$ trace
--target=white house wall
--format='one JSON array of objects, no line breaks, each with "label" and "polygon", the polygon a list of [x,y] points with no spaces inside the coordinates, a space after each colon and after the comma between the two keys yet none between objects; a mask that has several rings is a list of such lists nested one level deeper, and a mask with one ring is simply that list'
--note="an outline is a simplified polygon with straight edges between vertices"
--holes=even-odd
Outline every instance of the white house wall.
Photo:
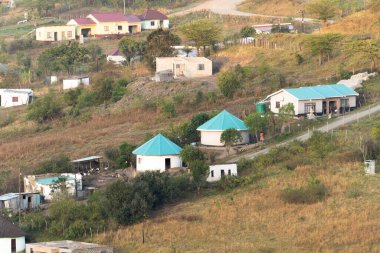
[{"label": "white house wall", "polygon": [[23,252],[25,249],[25,237],[18,237],[16,238],[0,238],[0,247],[1,253],[13,253],[11,247],[11,241],[12,239],[16,239],[16,252]]},{"label": "white house wall", "polygon": [[[70,26],[66,25],[68,26],[59,26],[41,27],[36,29],[36,40],[39,41],[46,41],[50,42],[55,41],[74,40],[76,34],[76,30],[75,26]],[[57,40],[55,40],[55,32],[57,35]]]},{"label": "white house wall", "polygon": [[209,166],[209,175],[207,179],[208,182],[214,182],[219,181],[222,177],[222,170],[224,171],[224,175],[227,176],[236,176],[238,175],[237,170],[237,164],[222,164],[220,165],[213,165]]},{"label": "white house wall", "polygon": [[81,79],[67,79],[63,80],[63,88],[64,90],[69,89],[77,88],[81,85],[88,86],[89,84],[89,78],[83,78]]},{"label": "white house wall", "polygon": [[[145,20],[141,22],[141,29],[146,30],[153,30],[161,28],[165,28],[163,29],[169,28],[169,20],[163,20],[162,26],[160,20]],[[153,22],[154,22],[154,25],[150,24]]]},{"label": "white house wall", "polygon": [[107,56],[107,61],[110,62],[110,61],[113,62],[117,64],[121,64],[126,61],[126,58],[124,56],[120,55],[111,55]]},{"label": "white house wall", "polygon": [[[224,146],[224,142],[223,144],[220,140],[223,131],[207,131],[201,130],[201,143],[202,145],[211,146]],[[240,144],[248,144],[249,142],[249,135],[248,131],[240,131],[242,135],[243,138],[241,142],[237,143]]]},{"label": "white house wall", "polygon": [[[273,95],[270,99],[270,108],[273,113],[279,113],[279,109],[283,106],[289,103],[293,103],[294,105],[294,110],[297,115],[299,108],[299,106],[297,102],[298,100],[294,97],[288,93],[284,91],[282,91],[277,94]],[[280,108],[276,108],[276,102],[280,102]]]},{"label": "white house wall", "polygon": [[297,115],[301,114],[305,114],[305,104],[310,103],[315,103],[316,107],[316,111],[314,113],[320,114],[323,113],[323,100],[304,100],[296,102],[298,110],[295,110],[295,114]]},{"label": "white house wall", "polygon": [[[26,93],[10,92],[3,92],[6,90],[1,90],[0,88],[0,106],[3,107],[11,107],[16,106],[25,105],[30,103],[29,98],[30,100],[30,95],[33,99],[33,92],[29,93],[31,94]],[[16,97],[18,98],[16,102],[13,102],[13,98]]]},{"label": "white house wall", "polygon": [[165,167],[165,159],[170,158],[171,160],[171,168],[175,168],[182,167],[182,160],[179,156],[175,155],[169,156],[147,156],[137,155],[136,166],[137,171],[139,172],[154,171],[158,171],[163,172],[166,170]]}]

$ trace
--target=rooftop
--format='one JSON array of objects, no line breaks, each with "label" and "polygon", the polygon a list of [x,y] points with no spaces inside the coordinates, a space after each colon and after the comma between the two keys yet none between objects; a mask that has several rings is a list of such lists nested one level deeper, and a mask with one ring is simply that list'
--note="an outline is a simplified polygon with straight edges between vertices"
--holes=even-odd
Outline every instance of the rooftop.
[{"label": "rooftop", "polygon": [[248,129],[242,120],[225,110],[224,110],[217,115],[197,128],[198,131],[202,130],[211,131],[223,131],[231,128],[233,129],[240,130],[244,130],[242,131],[248,130]]},{"label": "rooftop", "polygon": [[96,24],[92,19],[88,18],[77,18],[73,19],[77,24],[82,25],[92,25]]},{"label": "rooftop", "polygon": [[87,157],[71,161],[72,163],[76,163],[89,161],[98,160],[102,158],[101,156],[90,156],[88,157]]},{"label": "rooftop", "polygon": [[[8,193],[0,196],[0,201],[4,201],[16,198],[18,198],[19,194],[20,193]],[[22,193],[19,195],[35,194],[39,194],[37,193]]]},{"label": "rooftop", "polygon": [[140,20],[137,16],[133,15],[125,15],[121,13],[93,13],[89,15],[91,15],[99,22],[140,22]]},{"label": "rooftop", "polygon": [[10,238],[21,237],[25,236],[25,233],[17,226],[13,224],[5,218],[4,217],[0,215],[0,238]]},{"label": "rooftop", "polygon": [[354,91],[354,90],[343,84],[332,84],[328,85],[324,85],[305,87],[287,89],[283,89],[290,94],[300,100],[317,99],[323,99],[337,97],[356,96],[359,94],[358,93]]},{"label": "rooftop", "polygon": [[177,145],[161,134],[159,134],[138,148],[133,151],[133,154],[138,155],[154,156],[175,155],[179,155],[182,148]]},{"label": "rooftop", "polygon": [[154,10],[147,10],[147,11],[139,16],[141,20],[167,20],[168,18],[167,16],[158,11]]},{"label": "rooftop", "polygon": [[88,249],[106,248],[109,250],[103,252],[113,252],[111,247],[106,246],[92,243],[78,242],[74,241],[64,240],[63,241],[59,241],[43,242],[27,244],[31,246],[36,246],[49,248],[62,249],[76,250],[83,249]]}]

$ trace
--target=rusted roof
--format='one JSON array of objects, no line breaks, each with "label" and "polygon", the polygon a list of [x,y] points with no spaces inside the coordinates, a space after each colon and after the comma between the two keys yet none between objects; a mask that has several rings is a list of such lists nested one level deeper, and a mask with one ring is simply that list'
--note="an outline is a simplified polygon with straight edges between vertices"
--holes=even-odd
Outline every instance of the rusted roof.
[{"label": "rusted roof", "polygon": [[139,16],[141,20],[167,20],[168,18],[167,16],[158,11],[154,10],[147,10],[146,12]]},{"label": "rusted roof", "polygon": [[20,237],[25,236],[25,233],[17,226],[13,224],[5,218],[0,215],[0,238],[9,238]]}]

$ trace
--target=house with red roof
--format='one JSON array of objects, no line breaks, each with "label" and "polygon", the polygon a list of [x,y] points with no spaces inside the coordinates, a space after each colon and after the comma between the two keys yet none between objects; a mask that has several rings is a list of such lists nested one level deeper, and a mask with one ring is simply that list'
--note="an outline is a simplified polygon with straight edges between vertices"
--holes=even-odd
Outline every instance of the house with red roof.
[{"label": "house with red roof", "polygon": [[138,16],[132,15],[125,15],[121,13],[93,13],[84,18],[78,18],[70,20],[66,25],[71,25],[76,26],[78,36],[83,35],[83,37],[98,37],[110,35],[123,34],[128,34],[137,33],[141,32],[141,22]]},{"label": "house with red roof", "polygon": [[141,21],[141,26],[142,30],[152,30],[161,28],[165,29],[169,28],[169,18],[165,15],[158,11],[154,10],[147,10],[146,12],[140,15],[139,16],[139,17]]}]

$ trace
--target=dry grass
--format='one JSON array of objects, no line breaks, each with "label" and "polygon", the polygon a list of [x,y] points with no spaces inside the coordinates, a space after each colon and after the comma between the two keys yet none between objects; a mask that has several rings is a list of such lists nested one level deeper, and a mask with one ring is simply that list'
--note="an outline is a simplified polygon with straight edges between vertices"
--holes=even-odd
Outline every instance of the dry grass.
[{"label": "dry grass", "polygon": [[287,16],[289,17],[300,16],[300,11],[304,6],[305,1],[283,0],[269,0],[261,1],[247,0],[239,6],[239,10],[253,13],[258,14],[274,15],[281,16]]},{"label": "dry grass", "polygon": [[[380,176],[366,177],[361,174],[361,165],[354,163],[330,164],[337,170],[316,170],[310,167],[299,168],[292,172],[283,172],[266,180],[264,188],[258,189],[254,187],[247,189],[239,190],[223,195],[206,197],[167,208],[145,223],[121,229],[105,236],[101,235],[97,238],[98,242],[111,244],[119,248],[121,252],[296,252],[362,252],[379,252],[380,226],[376,218],[380,215],[379,190],[377,186]],[[289,185],[296,186],[304,185],[309,177],[315,174],[330,190],[330,195],[326,201],[310,205],[284,204],[278,196],[280,191]],[[355,182],[360,182],[365,193],[357,199],[349,199],[345,193],[348,187]],[[141,240],[142,226],[146,234],[146,243],[142,245]]]}]

